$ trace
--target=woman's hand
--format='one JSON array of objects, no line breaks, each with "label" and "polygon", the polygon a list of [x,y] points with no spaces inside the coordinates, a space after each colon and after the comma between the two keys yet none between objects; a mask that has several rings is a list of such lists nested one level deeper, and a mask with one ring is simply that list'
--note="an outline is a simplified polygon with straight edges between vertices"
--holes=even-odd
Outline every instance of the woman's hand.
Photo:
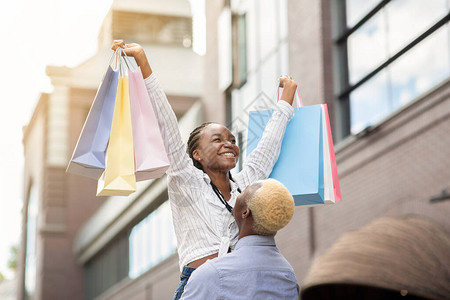
[{"label": "woman's hand", "polygon": [[144,79],[151,75],[152,71],[144,51],[142,47],[138,44],[135,43],[127,44],[122,40],[114,40],[112,47],[114,51],[119,47],[121,47],[124,51],[127,56],[130,56],[135,58],[137,64],[141,69]]},{"label": "woman's hand", "polygon": [[291,77],[287,76],[280,76],[279,83],[279,87],[283,88],[283,93],[282,91],[281,99],[286,101],[287,102],[291,105],[292,105],[296,90],[297,90],[297,84]]}]

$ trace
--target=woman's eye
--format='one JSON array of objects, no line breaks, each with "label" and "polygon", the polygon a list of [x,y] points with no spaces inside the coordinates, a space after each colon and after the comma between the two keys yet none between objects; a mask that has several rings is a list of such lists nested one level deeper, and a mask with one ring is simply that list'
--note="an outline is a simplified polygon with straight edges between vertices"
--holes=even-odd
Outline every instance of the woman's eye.
[{"label": "woman's eye", "polygon": [[232,144],[236,144],[236,140],[232,140],[230,141]]},{"label": "woman's eye", "polygon": [[212,141],[219,141],[220,143],[221,139],[220,138],[216,138]]}]

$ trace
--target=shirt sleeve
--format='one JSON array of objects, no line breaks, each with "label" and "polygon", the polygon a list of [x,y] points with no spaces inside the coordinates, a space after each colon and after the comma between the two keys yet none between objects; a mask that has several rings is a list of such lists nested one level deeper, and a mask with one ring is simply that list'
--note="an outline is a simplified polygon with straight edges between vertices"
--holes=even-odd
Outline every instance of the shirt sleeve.
[{"label": "shirt sleeve", "polygon": [[234,176],[237,182],[241,188],[244,188],[253,182],[258,180],[265,179],[269,176],[278,158],[286,127],[289,121],[293,116],[293,108],[290,104],[283,100],[277,102],[277,108],[272,115],[264,130],[263,135],[257,146],[247,158],[244,164],[242,171]]},{"label": "shirt sleeve", "polygon": [[220,299],[220,282],[218,273],[216,269],[210,261],[208,261],[194,271],[189,279],[187,284],[182,295],[181,299]]},{"label": "shirt sleeve", "polygon": [[170,105],[159,81],[154,73],[153,73],[144,80],[154,109],[158,119],[159,128],[160,128],[164,142],[165,148],[170,162],[170,166],[167,172],[168,175],[177,176],[185,180],[192,179],[193,174],[198,174],[198,169],[194,167],[192,161],[186,152],[186,147],[182,140],[181,134],[179,130],[178,123],[174,111]]}]

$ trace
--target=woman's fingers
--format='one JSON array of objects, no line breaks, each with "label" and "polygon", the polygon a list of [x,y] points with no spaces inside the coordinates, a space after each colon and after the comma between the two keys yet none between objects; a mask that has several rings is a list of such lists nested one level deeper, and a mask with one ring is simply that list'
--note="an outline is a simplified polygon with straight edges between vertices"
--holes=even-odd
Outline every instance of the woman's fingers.
[{"label": "woman's fingers", "polygon": [[125,44],[124,40],[113,40],[112,50],[115,51],[121,46],[121,54],[129,56],[134,58],[137,64],[141,69],[143,77],[145,78],[149,77],[152,73],[151,67],[150,66],[143,48],[139,44],[135,43]]},{"label": "woman's fingers", "polygon": [[285,85],[290,84],[295,84],[296,86],[296,83],[290,76],[286,75],[282,75],[281,77],[280,75],[279,82],[279,87],[285,87]]},{"label": "woman's fingers", "polygon": [[115,51],[120,47],[124,50],[123,51],[122,55],[126,54],[126,55],[135,57],[134,56],[138,54],[139,54],[142,49],[142,47],[138,44],[135,43],[125,44],[126,43],[122,40],[114,40],[112,47],[112,50]]},{"label": "woman's fingers", "polygon": [[114,40],[112,47],[112,51],[113,49],[114,51],[119,47],[125,48],[125,44],[123,40]]}]

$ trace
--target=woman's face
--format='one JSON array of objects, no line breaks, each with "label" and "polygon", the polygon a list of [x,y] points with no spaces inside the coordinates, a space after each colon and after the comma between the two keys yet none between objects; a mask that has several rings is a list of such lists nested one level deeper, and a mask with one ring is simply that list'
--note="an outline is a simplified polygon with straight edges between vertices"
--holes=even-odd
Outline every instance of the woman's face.
[{"label": "woman's face", "polygon": [[227,172],[235,167],[239,156],[239,149],[236,144],[236,140],[233,134],[225,127],[219,124],[210,124],[202,130],[197,149],[193,151],[194,160],[195,159],[200,162],[205,172],[209,170],[216,171],[223,171]]}]

